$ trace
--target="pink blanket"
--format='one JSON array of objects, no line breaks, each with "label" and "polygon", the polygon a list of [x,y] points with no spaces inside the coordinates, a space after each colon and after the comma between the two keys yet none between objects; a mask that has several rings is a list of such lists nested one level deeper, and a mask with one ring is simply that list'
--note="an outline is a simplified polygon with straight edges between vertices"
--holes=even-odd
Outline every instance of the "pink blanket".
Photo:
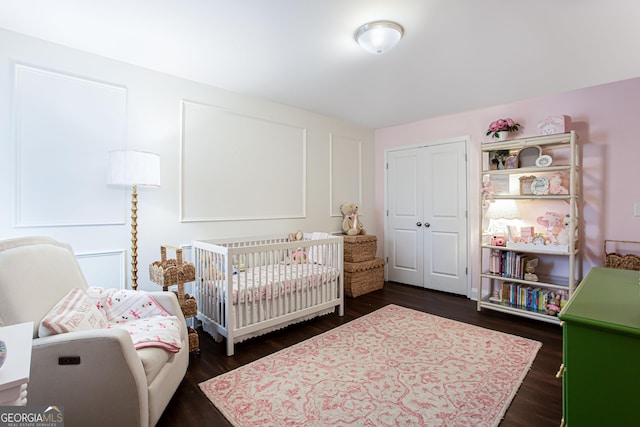
[{"label": "pink blanket", "polygon": [[136,291],[117,289],[105,289],[92,286],[86,293],[95,302],[98,308],[104,315],[108,323],[109,328],[117,327],[125,330],[129,333],[136,349],[154,346],[159,347],[171,352],[178,352],[182,346],[180,334],[182,325],[177,317],[169,314],[152,296],[143,291]]}]

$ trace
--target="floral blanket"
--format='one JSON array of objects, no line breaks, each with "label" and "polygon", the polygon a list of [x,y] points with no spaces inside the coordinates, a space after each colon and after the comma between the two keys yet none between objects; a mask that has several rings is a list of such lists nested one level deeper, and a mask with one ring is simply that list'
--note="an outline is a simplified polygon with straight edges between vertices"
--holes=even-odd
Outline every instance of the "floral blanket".
[{"label": "floral blanket", "polygon": [[92,287],[87,290],[87,296],[92,299],[107,321],[109,328],[120,328],[126,330],[130,335],[136,349],[148,347],[159,347],[171,352],[178,352],[182,346],[180,334],[181,328],[181,323],[177,317],[169,314],[152,296],[143,291],[137,291],[117,289],[105,289],[97,287]]}]

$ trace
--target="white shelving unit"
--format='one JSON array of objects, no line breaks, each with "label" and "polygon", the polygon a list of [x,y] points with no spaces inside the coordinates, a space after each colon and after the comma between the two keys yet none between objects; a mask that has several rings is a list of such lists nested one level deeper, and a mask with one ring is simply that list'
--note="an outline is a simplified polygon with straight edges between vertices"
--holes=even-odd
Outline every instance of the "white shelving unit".
[{"label": "white shelving unit", "polygon": [[[572,131],[567,133],[487,143],[482,145],[481,184],[488,180],[501,182],[501,191],[482,201],[480,226],[480,276],[477,310],[490,309],[552,323],[559,323],[558,317],[543,313],[541,298],[549,292],[562,293],[569,300],[580,280],[578,276],[579,250],[578,222],[579,216],[579,157],[576,132]],[[569,216],[568,245],[553,244],[550,239],[536,234],[538,244],[515,241],[522,237],[505,235],[507,246],[495,246],[490,243],[493,233],[487,233],[486,206],[501,200],[512,200],[519,212],[525,212],[531,217],[544,214],[551,205]],[[533,258],[537,257],[545,261],[534,271],[539,280],[524,280],[521,267],[516,267],[518,274],[509,277],[509,273],[490,272],[491,252],[499,251],[500,259],[507,253]],[[527,155],[536,150],[544,155],[551,155],[553,162],[548,166],[529,165],[508,169],[494,169],[490,167],[492,159],[500,152],[518,156],[527,148]],[[544,189],[545,179],[559,173],[563,178],[563,186],[568,194],[551,194]],[[532,298],[529,304],[520,304],[508,295],[509,291]],[[521,178],[532,180],[533,176],[539,186],[529,195],[529,187],[523,186]],[[549,276],[545,269],[562,270],[562,276]],[[540,231],[541,225],[533,223],[526,223]],[[498,301],[494,296],[497,291],[500,297]],[[501,261],[499,270],[505,270]],[[533,302],[537,297],[538,303]]]}]

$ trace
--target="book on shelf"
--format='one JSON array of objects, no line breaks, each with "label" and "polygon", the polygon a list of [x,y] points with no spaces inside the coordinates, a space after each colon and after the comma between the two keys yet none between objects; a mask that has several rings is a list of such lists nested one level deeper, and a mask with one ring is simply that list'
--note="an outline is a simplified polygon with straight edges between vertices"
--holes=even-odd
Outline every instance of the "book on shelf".
[{"label": "book on shelf", "polygon": [[494,293],[489,299],[490,302],[497,303],[517,308],[541,313],[545,313],[548,305],[553,299],[559,296],[561,302],[567,300],[568,294],[567,290],[556,290],[537,287],[533,287],[528,285],[511,282],[503,282],[502,287],[501,298],[497,298]]},{"label": "book on shelf", "polygon": [[530,259],[536,258],[518,252],[510,251],[504,251],[493,249],[491,252],[489,268],[489,272],[502,277],[516,279],[524,280],[525,268],[526,264]]}]

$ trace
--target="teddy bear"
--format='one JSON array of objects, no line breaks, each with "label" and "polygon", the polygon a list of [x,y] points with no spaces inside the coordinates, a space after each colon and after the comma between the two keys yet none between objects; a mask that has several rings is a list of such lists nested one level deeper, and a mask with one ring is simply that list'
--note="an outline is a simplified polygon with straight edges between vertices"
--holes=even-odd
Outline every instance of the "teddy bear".
[{"label": "teddy bear", "polygon": [[559,195],[563,195],[568,194],[568,189],[562,185],[562,176],[559,174],[555,174],[549,178],[549,194]]},{"label": "teddy bear", "polygon": [[562,224],[562,228],[558,233],[556,238],[559,245],[568,245],[569,243],[569,236],[570,216],[567,214],[563,219]]},{"label": "teddy bear", "polygon": [[340,206],[340,210],[343,215],[342,229],[345,234],[350,235],[366,234],[366,230],[363,225],[359,218],[358,209],[359,209],[357,204],[352,202],[348,202],[350,203],[345,203]]},{"label": "teddy bear", "polygon": [[548,302],[546,305],[545,310],[545,314],[553,316],[557,316],[557,315],[561,310],[561,298],[559,294],[553,293],[552,293]]},{"label": "teddy bear", "polygon": [[[291,263],[303,264],[307,262],[307,256],[306,252],[300,246],[291,252],[291,257],[290,259]],[[304,235],[302,230],[298,230],[294,233],[289,233],[289,241],[292,242],[300,241],[304,240]]]}]

